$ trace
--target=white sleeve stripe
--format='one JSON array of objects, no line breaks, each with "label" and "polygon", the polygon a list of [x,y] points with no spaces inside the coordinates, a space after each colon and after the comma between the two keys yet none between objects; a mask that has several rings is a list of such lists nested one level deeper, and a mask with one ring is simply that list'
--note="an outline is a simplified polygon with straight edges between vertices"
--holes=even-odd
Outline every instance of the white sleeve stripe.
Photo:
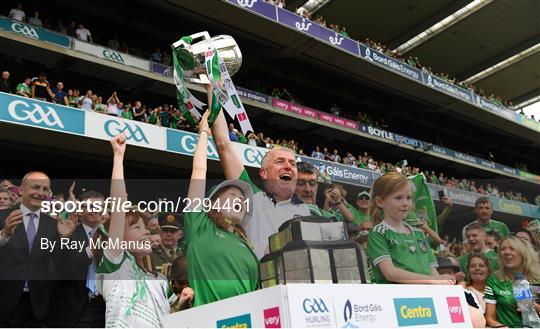
[{"label": "white sleeve stripe", "polygon": [[497,301],[495,300],[485,299],[484,297],[484,301],[489,304],[497,304]]},{"label": "white sleeve stripe", "polygon": [[376,266],[381,262],[384,260],[389,259],[391,259],[391,256],[389,255],[382,255],[373,260],[373,265]]}]

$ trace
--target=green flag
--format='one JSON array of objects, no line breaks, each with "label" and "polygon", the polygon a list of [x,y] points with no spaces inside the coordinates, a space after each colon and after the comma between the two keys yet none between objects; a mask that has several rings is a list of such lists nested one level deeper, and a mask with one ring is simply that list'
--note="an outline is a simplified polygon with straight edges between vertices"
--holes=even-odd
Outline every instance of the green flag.
[{"label": "green flag", "polygon": [[409,178],[413,185],[413,196],[414,210],[409,213],[406,219],[406,221],[415,226],[413,223],[418,221],[427,220],[431,229],[438,233],[438,227],[436,217],[437,217],[434,203],[429,191],[425,178],[423,174],[419,174],[407,177]]}]

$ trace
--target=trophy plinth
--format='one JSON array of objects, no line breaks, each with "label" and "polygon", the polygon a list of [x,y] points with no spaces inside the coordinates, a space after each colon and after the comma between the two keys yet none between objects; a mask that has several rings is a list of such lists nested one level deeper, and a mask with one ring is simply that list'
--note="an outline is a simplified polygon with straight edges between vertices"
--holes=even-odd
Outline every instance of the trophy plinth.
[{"label": "trophy plinth", "polygon": [[314,216],[293,219],[283,224],[278,233],[269,237],[271,253],[261,259],[260,266],[261,286],[267,287],[279,284],[292,283],[366,283],[366,275],[364,265],[365,253],[356,242],[347,240],[347,233],[345,223],[341,222],[329,222],[327,218]]}]

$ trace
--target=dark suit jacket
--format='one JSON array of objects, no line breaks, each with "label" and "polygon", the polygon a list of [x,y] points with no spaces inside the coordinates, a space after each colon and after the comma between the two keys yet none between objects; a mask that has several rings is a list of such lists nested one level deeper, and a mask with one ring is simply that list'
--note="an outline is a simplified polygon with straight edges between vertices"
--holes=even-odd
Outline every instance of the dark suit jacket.
[{"label": "dark suit jacket", "polygon": [[91,262],[85,250],[89,244],[89,240],[82,224],[79,224],[71,237],[71,241],[77,241],[84,242],[84,247],[81,252],[77,251],[70,266],[67,270],[62,272],[62,275],[56,283],[52,297],[50,315],[47,325],[51,327],[75,327],[79,319],[85,304],[88,298],[89,291],[86,287],[88,268]]},{"label": "dark suit jacket", "polygon": [[[26,233],[23,223],[19,224],[15,229],[8,243],[0,248],[0,291],[2,295],[0,299],[0,321],[8,321],[14,311],[23,292],[25,279],[29,279],[30,296],[33,313],[37,320],[44,320],[49,312],[50,299],[52,284],[59,273],[58,269],[69,268],[73,262],[72,253],[67,250],[58,250],[60,242],[60,237],[58,233],[56,220],[45,214],[41,213],[37,230],[32,249],[29,251]],[[6,217],[13,211],[19,209],[19,204],[11,208],[0,211],[0,230],[3,229]],[[50,249],[41,248],[41,239],[57,242],[55,252],[50,253]]]}]

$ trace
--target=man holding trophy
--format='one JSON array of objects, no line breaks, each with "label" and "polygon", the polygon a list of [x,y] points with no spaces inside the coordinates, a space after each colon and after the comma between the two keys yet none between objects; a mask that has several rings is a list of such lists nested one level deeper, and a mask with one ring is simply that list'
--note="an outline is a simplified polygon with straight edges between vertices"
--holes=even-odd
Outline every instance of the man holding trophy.
[{"label": "man holding trophy", "polygon": [[[229,36],[218,36],[211,39],[206,31],[181,39],[173,45],[174,76],[179,102],[185,116],[195,124],[195,120],[202,116],[196,109],[202,109],[203,104],[194,98],[185,87],[183,83],[184,76],[194,83],[207,84],[209,109],[211,112],[208,119],[226,179],[239,179],[251,185],[253,189],[253,210],[240,224],[246,231],[248,239],[252,242],[255,254],[261,259],[268,251],[268,237],[277,232],[280,225],[292,218],[310,215],[309,209],[295,194],[297,176],[296,159],[292,150],[285,148],[272,148],[262,159],[259,174],[263,181],[262,188],[257,187],[251,180],[228,135],[227,123],[221,109],[221,105],[233,119],[237,118],[244,133],[253,129],[228,73],[237,73],[241,63],[241,53],[235,41]],[[201,38],[205,39],[194,45],[193,41]]]}]

